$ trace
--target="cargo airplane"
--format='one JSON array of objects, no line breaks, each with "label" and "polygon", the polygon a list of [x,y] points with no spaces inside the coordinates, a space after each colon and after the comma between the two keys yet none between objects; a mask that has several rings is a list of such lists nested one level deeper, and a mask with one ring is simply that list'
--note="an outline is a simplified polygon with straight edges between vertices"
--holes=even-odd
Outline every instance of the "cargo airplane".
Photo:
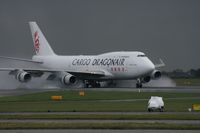
[{"label": "cargo airplane", "polygon": [[11,57],[0,56],[0,58],[30,62],[42,65],[41,69],[27,68],[0,68],[0,71],[9,71],[9,75],[14,75],[16,79],[20,82],[26,82],[30,81],[34,77],[41,77],[45,73],[49,74],[46,80],[55,80],[60,81],[63,85],[67,85],[74,84],[78,81],[83,81],[85,87],[101,87],[101,82],[106,81],[125,80],[129,80],[133,79],[137,81],[136,86],[137,88],[141,88],[143,83],[147,83],[152,79],[157,79],[161,77],[161,72],[155,68],[166,66],[160,58],[160,64],[154,65],[148,57],[144,53],[135,51],[126,51],[110,52],[97,55],[88,55],[66,56],[62,56],[55,54],[45,37],[38,26],[36,22],[29,22],[29,24],[32,35],[35,52],[36,54],[30,59],[26,59]]}]

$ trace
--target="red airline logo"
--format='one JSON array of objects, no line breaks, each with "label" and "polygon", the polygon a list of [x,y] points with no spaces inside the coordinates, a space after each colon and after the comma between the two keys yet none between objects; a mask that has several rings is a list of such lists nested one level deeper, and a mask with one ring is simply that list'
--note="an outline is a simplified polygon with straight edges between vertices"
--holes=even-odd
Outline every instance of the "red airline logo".
[{"label": "red airline logo", "polygon": [[39,39],[39,35],[37,31],[36,31],[34,35],[34,45],[36,53],[40,52],[39,51],[40,46]]}]

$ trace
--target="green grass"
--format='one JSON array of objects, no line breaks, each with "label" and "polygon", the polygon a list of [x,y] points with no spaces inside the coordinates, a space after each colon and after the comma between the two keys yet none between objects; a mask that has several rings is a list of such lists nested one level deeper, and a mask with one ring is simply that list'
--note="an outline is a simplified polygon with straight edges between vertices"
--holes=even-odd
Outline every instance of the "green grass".
[{"label": "green grass", "polygon": [[[146,111],[148,99],[152,96],[162,96],[165,103],[165,107],[166,111],[176,111],[185,112],[195,103],[200,103],[200,93],[176,93],[154,92],[144,92],[138,93],[138,92],[96,91],[86,91],[86,96],[79,96],[77,91],[61,90],[63,91],[54,91],[23,95],[19,96],[12,96],[0,97],[0,112],[42,112],[53,111],[57,112],[74,111],[92,111],[90,112],[99,111],[118,111],[122,112],[129,111]],[[155,123],[135,123],[131,122],[123,123],[70,123],[64,123],[60,122],[56,123],[51,122],[47,123],[25,122],[0,122],[0,129],[193,129],[200,130],[200,125],[196,124],[177,124]],[[116,115],[112,114],[90,114],[76,115],[54,114],[17,114],[13,115],[5,114],[1,114],[0,117],[1,120],[8,119],[50,119],[81,119],[122,120],[152,120],[150,119],[159,120],[200,120],[200,114],[150,114],[152,113],[143,115],[131,114],[126,115],[120,114]],[[63,96],[63,101],[52,101],[51,98],[52,95],[59,95]],[[138,101],[101,101],[104,100],[122,100],[125,99],[142,99]],[[169,99],[171,98],[183,98],[181,99]]]},{"label": "green grass", "polygon": [[185,129],[190,130],[198,130],[200,129],[200,125],[196,124],[174,124],[156,123],[130,123],[132,122],[126,123],[24,123],[26,122],[18,123],[10,122],[6,122],[4,123],[0,123],[0,129],[177,129],[181,130]]},{"label": "green grass", "polygon": [[[29,94],[18,96],[0,97],[0,112],[41,112],[54,111],[58,112],[62,111],[92,111],[90,112],[97,111],[123,111],[121,112],[130,111],[146,111],[147,105],[148,100],[144,100],[150,98],[150,96],[162,96],[165,103],[165,107],[166,111],[179,111],[184,112],[191,108],[192,104],[200,103],[200,93],[177,93],[155,92],[140,92],[142,93],[134,92],[128,92],[96,91],[86,91],[86,96],[79,96],[77,91],[71,91],[65,90],[67,91],[54,91],[38,93],[33,94]],[[50,99],[52,95],[59,95],[63,96],[63,101],[53,101]],[[122,101],[118,102],[114,101],[100,101],[103,100],[119,100],[128,99],[144,99],[139,101]],[[167,99],[169,98],[186,98],[184,99]],[[191,98],[192,97],[199,97],[194,99],[187,99],[187,97]]]},{"label": "green grass", "polygon": [[184,79],[180,78],[181,79],[173,79],[176,83],[177,86],[200,86],[200,78],[187,78],[189,79],[185,78]]},{"label": "green grass", "polygon": [[59,95],[63,96],[63,100],[61,101],[71,101],[75,102],[77,101],[81,101],[86,102],[84,101],[99,100],[116,100],[121,99],[119,100],[126,99],[148,99],[152,96],[161,96],[165,98],[172,98],[191,97],[200,97],[200,93],[183,93],[163,92],[142,92],[142,88],[141,90],[141,93],[137,92],[131,92],[111,91],[85,91],[85,96],[79,96],[79,91],[69,90],[50,91],[37,93],[21,95],[19,96],[10,96],[0,97],[0,102],[36,102],[51,101],[51,96],[55,95]]}]

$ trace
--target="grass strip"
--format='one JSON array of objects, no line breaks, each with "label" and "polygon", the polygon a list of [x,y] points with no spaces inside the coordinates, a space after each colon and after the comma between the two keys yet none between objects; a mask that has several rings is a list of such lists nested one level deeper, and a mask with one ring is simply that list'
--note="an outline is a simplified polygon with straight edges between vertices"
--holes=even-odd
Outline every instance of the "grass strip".
[{"label": "grass strip", "polygon": [[15,115],[16,114],[12,115],[0,115],[0,119],[92,119],[90,120],[95,119],[93,120],[97,119],[102,120],[102,119],[109,120],[152,120],[150,119],[159,120],[200,120],[200,115],[198,114],[184,114],[184,116],[181,114],[152,114],[132,115],[127,114],[123,115],[124,114],[118,115],[120,114],[115,115],[109,114],[93,114],[75,115],[69,114],[71,115],[55,114],[19,114]]},{"label": "grass strip", "polygon": [[[97,112],[95,111],[102,112],[139,112],[139,111],[143,112],[147,110],[148,99],[152,96],[159,96],[163,97],[165,104],[165,111],[170,112],[188,112],[188,108],[191,108],[193,104],[199,104],[200,98],[199,99],[200,93],[186,93],[164,92],[143,92],[141,88],[141,92],[136,92],[100,91],[85,91],[86,96],[79,96],[79,91],[72,91],[68,90],[60,91],[53,91],[36,93],[32,94],[28,94],[17,96],[12,96],[0,97],[0,112],[45,112],[49,111],[56,112]],[[50,97],[55,95],[63,96],[63,101],[52,101]],[[179,99],[168,99],[170,98],[181,98]],[[191,99],[192,97],[196,97],[195,99]],[[111,101],[113,100],[120,100],[118,101]],[[129,101],[125,101],[129,99]]]},{"label": "grass strip", "polygon": [[174,124],[156,123],[24,123],[7,122],[3,123],[0,123],[0,129],[168,129],[191,130],[198,130],[200,129],[200,125],[194,124],[195,125],[189,124]]},{"label": "grass strip", "polygon": [[[48,101],[48,102],[52,101],[51,98],[51,96],[59,95],[63,97],[63,100],[61,101],[74,102],[78,102],[76,101],[83,102],[91,101],[98,102],[94,100],[114,100],[133,99],[147,99],[147,100],[152,96],[161,96],[164,98],[171,98],[190,97],[199,97],[199,93],[189,93],[169,92],[143,92],[143,89],[141,89],[141,92],[134,92],[112,91],[98,91],[84,90],[85,92],[85,96],[79,96],[79,91],[75,90],[66,90],[50,91],[34,93],[21,95],[13,96],[6,96],[0,97],[0,102],[44,102]],[[199,82],[200,84],[200,79]]]},{"label": "grass strip", "polygon": [[176,83],[177,86],[200,86],[200,78],[175,78],[177,79],[173,79]]}]

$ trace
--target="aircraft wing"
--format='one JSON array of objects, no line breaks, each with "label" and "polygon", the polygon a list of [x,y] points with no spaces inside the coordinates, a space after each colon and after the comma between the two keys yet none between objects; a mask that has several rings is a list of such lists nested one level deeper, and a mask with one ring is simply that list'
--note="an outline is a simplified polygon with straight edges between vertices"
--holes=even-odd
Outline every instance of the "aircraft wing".
[{"label": "aircraft wing", "polygon": [[13,57],[1,56],[0,57],[0,58],[5,59],[13,60],[22,61],[28,62],[39,63],[43,63],[43,62],[31,60],[31,59],[17,58]]},{"label": "aircraft wing", "polygon": [[[27,72],[31,74],[32,76],[39,77],[45,73],[46,72],[52,73],[59,72],[66,72],[71,74],[75,76],[80,78],[95,77],[101,77],[105,76],[105,73],[102,71],[82,71],[62,70],[54,69],[56,70],[50,69],[39,69],[23,68],[0,68],[0,71],[10,71],[10,74],[13,74],[20,70],[26,71]],[[14,57],[0,56],[0,58],[5,59],[21,61],[37,63],[42,64],[40,63],[44,63],[43,62],[31,60],[32,59],[16,58]]]},{"label": "aircraft wing", "polygon": [[9,71],[9,74],[15,74],[16,72],[21,70],[29,73],[33,76],[38,77],[42,76],[45,72],[53,73],[60,72],[66,72],[71,74],[79,78],[83,79],[88,77],[92,78],[90,77],[101,77],[105,76],[105,73],[102,71],[78,71],[68,70],[52,69],[39,69],[35,68],[37,69],[31,68],[0,68],[0,71]]}]

